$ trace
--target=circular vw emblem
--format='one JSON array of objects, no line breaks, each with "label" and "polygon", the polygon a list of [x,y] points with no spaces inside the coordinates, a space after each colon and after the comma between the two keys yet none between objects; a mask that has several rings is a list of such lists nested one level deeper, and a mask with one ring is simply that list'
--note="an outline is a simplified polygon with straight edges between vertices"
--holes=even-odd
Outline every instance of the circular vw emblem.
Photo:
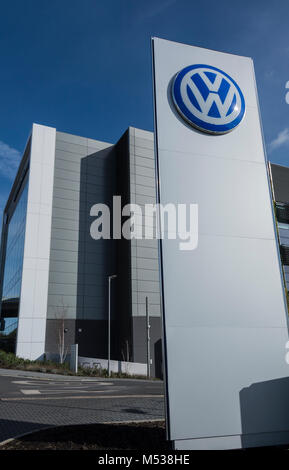
[{"label": "circular vw emblem", "polygon": [[175,105],[181,116],[193,126],[204,132],[215,134],[223,134],[229,132],[239,125],[243,118],[245,111],[245,101],[242,93],[236,82],[227,74],[221,70],[215,67],[207,65],[198,64],[186,67],[177,74],[173,82],[172,91],[173,98]]}]

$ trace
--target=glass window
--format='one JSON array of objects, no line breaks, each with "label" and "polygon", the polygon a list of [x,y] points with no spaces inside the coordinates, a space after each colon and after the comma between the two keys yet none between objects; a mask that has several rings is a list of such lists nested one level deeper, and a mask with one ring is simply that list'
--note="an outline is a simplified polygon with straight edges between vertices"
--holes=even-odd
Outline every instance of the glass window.
[{"label": "glass window", "polygon": [[2,327],[0,333],[0,349],[5,351],[8,352],[15,352],[16,337],[17,333],[18,322],[18,318],[4,318],[6,319],[1,319],[1,325]]},{"label": "glass window", "polygon": [[281,229],[289,230],[289,224],[281,223],[278,222],[278,228]]},{"label": "glass window", "polygon": [[276,215],[278,223],[289,225],[289,205],[284,203],[276,203]]},{"label": "glass window", "polygon": [[15,348],[18,322],[19,305],[21,286],[23,262],[26,216],[27,209],[28,183],[26,182],[18,201],[15,209],[8,223],[3,283],[1,311],[1,316],[4,327],[0,334],[0,348],[9,352],[14,352]]},{"label": "glass window", "polygon": [[1,317],[18,317],[19,302],[21,285],[24,248],[25,228],[27,205],[28,185],[26,183],[23,189],[13,214],[8,223],[8,228],[6,248],[4,273],[3,284]]}]

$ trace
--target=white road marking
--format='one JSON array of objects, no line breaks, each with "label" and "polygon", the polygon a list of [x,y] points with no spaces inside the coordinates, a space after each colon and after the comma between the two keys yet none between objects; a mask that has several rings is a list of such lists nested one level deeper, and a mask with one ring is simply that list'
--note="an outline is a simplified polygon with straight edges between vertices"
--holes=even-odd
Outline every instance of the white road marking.
[{"label": "white road marking", "polygon": [[29,380],[25,381],[13,381],[11,382],[19,385],[28,385],[35,386],[39,385],[44,386],[43,381],[36,381]]},{"label": "white road marking", "polygon": [[111,385],[115,385],[113,383],[105,382],[97,382],[97,385],[106,386],[106,385],[110,386]]},{"label": "white road marking", "polygon": [[72,393],[103,393],[106,391],[100,390],[96,391],[86,390],[42,390],[41,389],[40,394],[48,395],[53,394],[65,394],[69,392],[69,391]]},{"label": "white road marking", "polygon": [[41,393],[40,391],[35,389],[33,390],[29,390],[25,389],[27,390],[19,390],[25,395],[40,395]]},{"label": "white road marking", "polygon": [[83,387],[77,388],[79,387],[71,387],[67,388],[63,388],[47,389],[42,388],[39,390],[43,393],[51,393],[53,392],[66,393],[70,391],[73,392],[85,390],[85,388]]},{"label": "white road marking", "polygon": [[92,384],[109,385],[114,385],[113,383],[109,382],[105,382],[101,381],[98,379],[92,380],[94,379],[82,379],[81,382],[92,383]]},{"label": "white road marking", "polygon": [[31,384],[31,382],[27,381],[12,381],[12,383],[18,384],[27,385]]},{"label": "white road marking", "polygon": [[[20,392],[25,395],[35,395],[48,394],[46,395],[55,394],[65,394],[69,392],[73,394],[78,392],[82,394],[93,393],[100,393],[102,390],[91,390],[92,386],[98,386],[103,387],[109,386],[114,384],[110,382],[106,382],[96,381],[90,384],[89,381],[82,381],[80,384],[63,382],[62,383],[50,382],[46,384],[47,388],[43,388],[44,382],[40,383],[36,381],[24,380],[22,381],[13,381],[14,384],[21,385],[32,386],[36,387],[39,386],[39,389],[36,388],[32,389],[21,389]],[[86,390],[88,386],[90,390]],[[108,391],[107,389],[103,391]],[[115,391],[119,389],[117,388]]]},{"label": "white road marking", "polygon": [[[45,395],[46,394],[65,394],[70,392],[71,393],[110,393],[110,390],[91,390],[81,389],[83,390],[75,389],[68,389],[70,390],[60,389],[51,390],[43,389],[39,389],[40,393]],[[119,389],[114,389],[114,393],[117,391],[119,391]]]}]

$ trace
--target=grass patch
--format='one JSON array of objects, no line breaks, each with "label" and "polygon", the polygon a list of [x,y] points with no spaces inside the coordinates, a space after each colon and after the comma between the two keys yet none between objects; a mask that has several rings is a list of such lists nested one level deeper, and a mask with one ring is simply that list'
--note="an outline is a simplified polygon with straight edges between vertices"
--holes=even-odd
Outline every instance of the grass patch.
[{"label": "grass patch", "polygon": [[[8,353],[4,351],[0,350],[0,368],[18,370],[39,372],[57,374],[71,376],[100,377],[104,378],[108,377],[108,373],[107,369],[97,368],[92,368],[78,367],[78,373],[76,374],[69,369],[69,364],[66,362],[62,364],[47,360],[38,361],[40,360],[33,361],[21,358],[12,353]],[[145,379],[148,377],[137,375],[130,375],[123,373],[119,373],[111,372],[110,378],[130,378]]]}]

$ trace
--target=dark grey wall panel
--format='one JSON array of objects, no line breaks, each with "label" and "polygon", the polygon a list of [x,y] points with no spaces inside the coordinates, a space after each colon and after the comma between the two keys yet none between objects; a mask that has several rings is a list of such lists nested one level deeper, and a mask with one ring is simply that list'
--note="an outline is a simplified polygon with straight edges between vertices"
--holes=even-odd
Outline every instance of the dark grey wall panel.
[{"label": "dark grey wall panel", "polygon": [[[150,332],[151,342],[150,353],[152,361],[152,374],[162,379],[162,355],[161,332],[161,321],[160,317],[150,317],[150,326],[151,324]],[[137,362],[146,363],[147,353],[147,341],[146,318],[143,316],[133,317],[133,333],[134,355],[134,361]]]},{"label": "dark grey wall panel", "polygon": [[277,202],[281,202],[288,203],[289,201],[289,168],[275,164],[271,164],[271,169],[273,185],[275,199]]},{"label": "dark grey wall panel", "polygon": [[[107,358],[107,321],[97,320],[91,320],[88,319],[84,320],[76,320],[75,337],[76,341],[79,345],[79,355],[84,357]],[[115,349],[115,344],[116,343],[112,342],[111,347],[111,359],[118,359],[118,353]],[[112,337],[116,337],[117,333],[115,324],[112,320],[111,329]]]},{"label": "dark grey wall panel", "polygon": [[103,358],[107,357],[107,325],[108,275],[117,273],[118,278],[112,282],[112,355],[116,359],[123,359],[122,353],[129,343],[130,359],[139,362],[146,362],[146,351],[143,325],[145,321],[145,297],[149,298],[151,321],[153,328],[152,355],[160,373],[161,356],[160,339],[160,301],[159,284],[158,247],[156,240],[92,240],[89,231],[93,218],[89,216],[92,205],[102,203],[112,206],[112,195],[122,195],[122,205],[129,203],[138,203],[142,205],[156,202],[155,189],[155,172],[153,135],[149,133],[130,128],[115,146],[67,134],[57,132],[56,143],[52,228],[48,307],[48,322],[46,346],[55,350],[55,332],[56,312],[61,313],[61,305],[64,305],[64,312],[70,327],[75,333],[68,336],[70,343],[76,340],[79,344],[79,354],[83,356]]},{"label": "dark grey wall panel", "polygon": [[[97,203],[111,203],[115,179],[114,147],[109,144],[67,134],[57,132],[56,143],[53,207],[53,218],[51,234],[51,255],[49,289],[48,317],[54,317],[55,307],[59,307],[65,301],[65,314],[71,319],[86,319],[86,314],[91,319],[105,319],[107,314],[104,301],[100,302],[99,298],[106,298],[106,290],[107,276],[112,272],[114,263],[113,244],[108,241],[98,240],[92,240],[89,233],[89,227],[93,220],[90,216],[90,208]],[[84,285],[89,292],[89,286],[93,286],[92,297],[86,298]]]},{"label": "dark grey wall panel", "polygon": [[46,343],[45,348],[47,353],[48,351],[47,359],[52,358],[57,360],[59,355],[59,330],[63,327],[68,330],[65,334],[65,349],[70,353],[70,345],[75,343],[75,320],[66,319],[63,323],[61,320],[53,319],[48,319],[46,325]]}]

